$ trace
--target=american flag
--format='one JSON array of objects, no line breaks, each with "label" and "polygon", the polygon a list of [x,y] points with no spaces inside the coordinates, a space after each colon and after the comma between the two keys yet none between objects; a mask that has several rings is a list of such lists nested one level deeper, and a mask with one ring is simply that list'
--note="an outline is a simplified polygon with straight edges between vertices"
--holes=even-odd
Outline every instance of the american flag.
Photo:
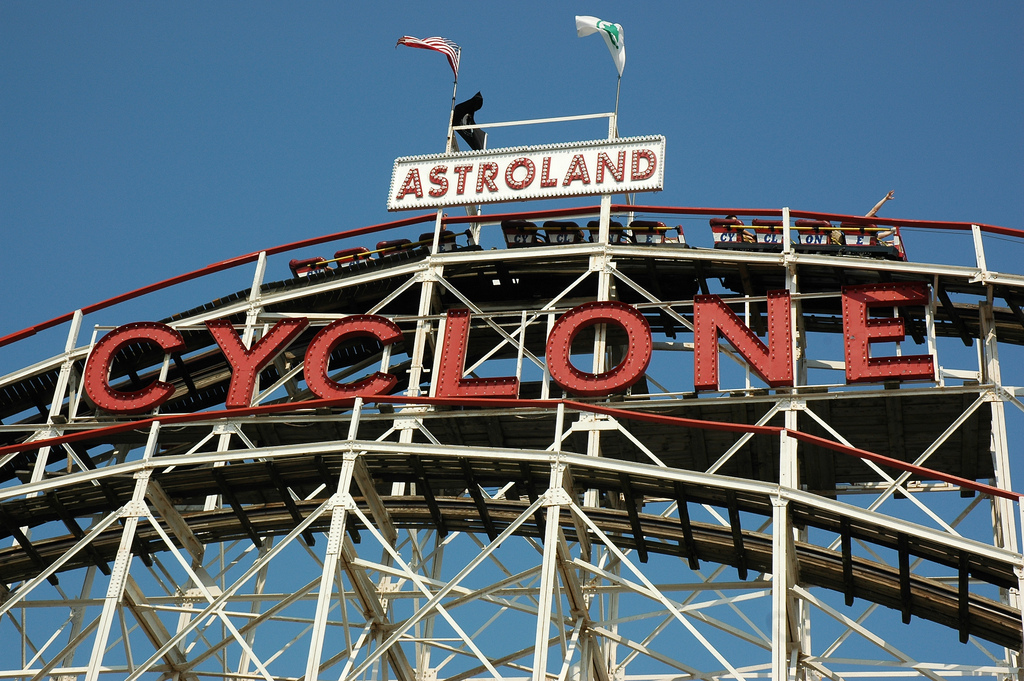
[{"label": "american flag", "polygon": [[454,42],[448,39],[441,37],[429,37],[424,39],[420,39],[410,36],[403,36],[398,40],[397,44],[412,47],[437,51],[443,53],[446,57],[451,67],[456,80],[458,76],[459,60],[461,48]]}]

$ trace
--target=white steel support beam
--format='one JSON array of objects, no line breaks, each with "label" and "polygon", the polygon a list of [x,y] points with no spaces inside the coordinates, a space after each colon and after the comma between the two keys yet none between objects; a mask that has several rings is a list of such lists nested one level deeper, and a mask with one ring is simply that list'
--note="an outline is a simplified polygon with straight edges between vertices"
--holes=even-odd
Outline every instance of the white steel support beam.
[{"label": "white steel support beam", "polygon": [[740,680],[747,678],[703,635],[696,628],[675,604],[671,602],[629,558],[618,547],[586,514],[576,503],[570,500],[568,505],[571,512],[581,517],[589,528],[607,548],[611,554],[623,565],[648,589],[650,594],[670,612],[716,660],[725,667],[734,678]]},{"label": "white steel support beam", "polygon": [[322,654],[327,617],[329,610],[333,584],[340,556],[346,521],[346,505],[351,499],[348,491],[352,480],[356,457],[355,452],[347,452],[344,458],[336,491],[331,500],[331,522],[319,588],[317,604],[305,674],[305,681],[316,681],[319,677],[319,667]]},{"label": "white steel support beam", "polygon": [[[789,674],[799,654],[798,629],[800,625],[791,596],[791,588],[795,580],[794,538],[788,500],[780,497],[771,497],[773,514],[772,527],[773,553],[772,558],[772,667],[773,679],[780,680],[790,678]],[[785,430],[780,433],[780,469],[779,473],[780,487],[797,488],[797,441]],[[798,411],[791,406],[785,410],[786,429],[796,429]]]},{"label": "white steel support beam", "polygon": [[329,506],[329,502],[325,501],[299,523],[272,549],[258,559],[230,586],[214,599],[184,627],[180,629],[157,650],[149,659],[139,666],[127,677],[126,681],[134,681],[149,671],[155,662],[166,654],[168,650],[177,645],[204,620],[217,614],[225,602],[234,597],[238,590],[287,547],[324,513]]},{"label": "white steel support beam", "polygon": [[[1012,489],[1008,441],[998,348],[992,298],[994,290],[988,286],[988,299],[979,305],[980,336],[984,379],[997,387],[991,398],[991,426],[990,449],[993,462],[996,486],[1005,489]],[[996,546],[1018,552],[1019,548],[1015,515],[1012,502],[1004,498],[992,498],[992,511],[994,542]],[[1018,587],[1015,594],[1013,590],[1001,590],[1002,597],[1011,606],[1021,611],[1022,627],[1024,627],[1024,570],[1018,570]],[[1009,665],[1018,666],[1022,660],[1022,654],[1006,648],[1004,657]],[[971,226],[975,231],[976,251],[979,255],[979,267],[984,269],[984,257],[981,248],[981,238],[976,225]],[[1024,505],[1018,500],[1022,523],[1024,523]]]},{"label": "white steel support beam", "polygon": [[362,674],[386,652],[390,651],[401,638],[414,626],[437,609],[453,629],[462,636],[470,648],[494,678],[499,679],[500,675],[490,662],[483,655],[472,641],[465,637],[463,630],[440,603],[449,593],[458,588],[462,580],[484,561],[525,522],[540,508],[546,498],[540,497],[525,510],[479,554],[475,557],[454,577],[436,592],[431,593],[422,577],[414,573],[393,547],[384,543],[381,535],[356,505],[349,510],[358,516],[360,520],[374,536],[415,585],[429,600],[400,625],[390,628],[390,635],[359,665],[351,673],[352,678]]},{"label": "white steel support beam", "polygon": [[972,223],[971,228],[977,266],[981,273],[982,280],[986,278],[988,273],[982,238],[982,233],[979,225]]},{"label": "white steel support beam", "polygon": [[[132,549],[139,518],[148,514],[144,501],[150,478],[150,471],[144,468],[134,475],[136,482],[131,501],[120,511],[124,524],[121,540],[112,569],[86,676],[84,681],[97,681],[100,672],[107,641],[117,605],[121,602],[129,575],[129,569],[133,556]],[[143,458],[146,460],[151,459],[156,450],[161,422],[156,421],[152,425]],[[129,642],[125,640],[124,645],[128,646]]]},{"label": "white steel support beam", "polygon": [[423,273],[417,277],[420,283],[420,295],[413,349],[409,374],[409,383],[406,394],[413,397],[421,395],[419,387],[422,378],[424,357],[428,356],[430,341],[432,337],[432,323],[429,318],[433,308],[434,299],[435,279],[443,276],[443,266],[437,266],[430,271]]},{"label": "white steel support beam", "polygon": [[[600,202],[599,231],[599,236],[598,241],[602,244],[608,244],[610,228],[610,210],[612,194],[602,194]],[[611,128],[608,136],[614,136]],[[615,125],[611,121],[610,126]]]},{"label": "white steel support beam", "polygon": [[[240,655],[237,670],[238,675],[249,674],[249,667],[252,661],[251,657],[248,651],[253,648],[257,630],[256,626],[249,626],[252,622],[259,621],[260,617],[261,601],[257,598],[253,598],[250,607],[250,613],[255,617],[250,623],[242,627],[238,632],[245,635],[245,645]],[[265,564],[263,568],[257,573],[254,586],[253,596],[263,595],[265,589],[269,570],[269,564]],[[263,540],[258,552],[258,557],[261,557],[273,547],[273,536],[267,536]],[[297,592],[301,594],[307,593],[308,589]]]},{"label": "white steel support beam", "polygon": [[556,589],[556,569],[561,506],[568,501],[568,495],[563,488],[565,465],[560,462],[554,462],[551,466],[551,475],[548,489],[542,498],[546,509],[546,518],[540,587],[537,610],[537,623],[532,677],[532,681],[545,681],[547,665],[549,632],[551,621],[552,603]]},{"label": "white steel support beam", "polygon": [[[363,615],[375,629],[387,624],[387,613],[378,595],[378,590],[362,567],[357,564],[357,554],[349,538],[343,536],[341,542],[340,564],[347,575],[359,602],[363,609]],[[400,681],[414,681],[415,673],[400,646],[394,645],[380,651],[388,654],[392,667]],[[350,504],[348,511],[353,512],[360,516],[364,523],[369,521],[360,515],[350,496],[346,503]]]},{"label": "white steel support beam", "polygon": [[136,475],[136,488],[132,501],[121,511],[125,522],[120,545],[116,555],[109,583],[87,672],[85,677],[86,681],[96,681],[100,672],[108,638],[116,607],[121,601],[127,578],[129,565],[133,557],[131,550],[139,515],[142,511],[139,506],[142,500],[149,473],[141,473]]},{"label": "white steel support beam", "polygon": [[876,633],[817,598],[810,592],[800,585],[796,585],[792,588],[798,596],[821,610],[837,621],[849,628],[869,642],[883,650],[901,663],[914,669],[923,676],[934,681],[941,681],[942,677],[900,650]]},{"label": "white steel support beam", "polygon": [[[220,591],[215,586],[211,587],[204,583],[204,579],[192,569],[189,563],[181,554],[170,538],[152,515],[147,514],[146,518],[156,532],[164,542],[172,556],[178,561],[180,567],[184,569],[208,603],[213,603]],[[262,661],[257,657],[240,632],[224,611],[223,607],[216,607],[213,612],[223,623],[224,627],[241,647],[250,660],[256,665],[260,673],[266,681],[274,681]]]}]

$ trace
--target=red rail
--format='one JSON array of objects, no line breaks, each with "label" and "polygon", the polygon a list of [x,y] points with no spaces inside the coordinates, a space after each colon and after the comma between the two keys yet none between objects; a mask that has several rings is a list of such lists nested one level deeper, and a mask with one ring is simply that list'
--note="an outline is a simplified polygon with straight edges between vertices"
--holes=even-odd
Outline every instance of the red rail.
[{"label": "red rail", "polygon": [[[142,287],[82,308],[83,314],[89,314],[135,298],[179,284],[256,261],[261,251],[255,251]],[[430,213],[284,244],[266,249],[267,255],[274,255],[321,244],[428,222],[436,219],[436,214]],[[926,229],[970,231],[975,223],[909,220],[790,210],[790,217]],[[643,205],[612,204],[611,211],[616,214],[629,212],[674,215],[736,215],[759,217],[782,217],[782,209],[647,206]],[[509,219],[559,218],[599,214],[600,206],[581,207],[473,216],[444,216],[443,224],[494,223]],[[39,332],[70,321],[74,313],[71,312],[7,335],[0,338],[1,347],[32,336]],[[1024,239],[1024,230],[983,224],[977,224],[983,232]]]},{"label": "red rail", "polygon": [[[1020,501],[1024,494],[1014,492],[846,445],[820,437],[778,426],[762,426],[686,418],[640,412],[569,400],[462,398],[442,398],[370,395],[360,398],[369,403],[414,404],[441,406],[552,409],[563,403],[567,409],[607,415],[615,418],[682,427],[761,435],[777,436],[783,432],[799,441],[829,449],[846,455],[914,474],[923,478],[945,482],[980,493]],[[356,398],[320,399],[226,410],[158,415],[49,438],[0,447],[0,456],[68,443],[83,442],[148,428],[156,421],[163,425],[204,422],[224,419],[307,411],[335,407],[350,408]]]}]

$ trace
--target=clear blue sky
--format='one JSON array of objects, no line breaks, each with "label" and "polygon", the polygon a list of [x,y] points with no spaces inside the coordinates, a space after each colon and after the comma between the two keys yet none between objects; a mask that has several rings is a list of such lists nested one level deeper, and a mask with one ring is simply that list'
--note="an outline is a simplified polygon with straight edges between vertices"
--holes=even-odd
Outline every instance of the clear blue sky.
[{"label": "clear blue sky", "polygon": [[[557,3],[255,3],[3,2],[0,9],[0,272],[7,285],[0,336],[138,286],[241,253],[390,219],[384,205],[394,158],[442,151],[451,94],[452,76],[441,54],[394,46],[402,34],[447,36],[463,46],[459,100],[482,90],[486,102],[477,120],[494,121],[609,111],[614,105],[615,69],[599,37],[576,38],[573,14],[591,14],[623,24],[628,52],[620,103],[621,135],[664,134],[668,139],[665,191],[648,198],[658,204],[792,208],[863,214],[890,188],[897,194],[882,214],[909,218],[975,221],[1024,228],[1024,3],[1010,2]],[[492,130],[489,147],[602,137],[605,124]],[[911,237],[910,254],[922,258],[929,244]],[[186,306],[227,292],[199,290]],[[705,230],[693,222],[687,237],[699,241]],[[0,357],[0,373],[14,369]]]},{"label": "clear blue sky", "polygon": [[[615,101],[615,69],[601,39],[575,36],[573,14],[592,14],[624,25],[627,53],[620,107],[620,134],[667,136],[666,191],[640,200],[663,205],[793,208],[862,215],[891,188],[897,198],[881,214],[912,219],[972,221],[1024,229],[1024,2],[879,2],[472,2],[282,3],[258,2],[5,2],[0,2],[0,271],[4,284],[0,336],[167,277],[262,248],[403,217],[385,212],[386,193],[395,157],[442,152],[453,82],[442,55],[394,46],[400,35],[447,36],[463,47],[458,99],[483,91],[482,122],[611,111]],[[108,324],[161,318],[247,286],[250,268],[229,286],[192,288],[175,298],[96,320]],[[605,123],[492,130],[489,147],[601,138]],[[964,256],[970,239],[935,239],[916,233],[907,242],[911,259],[947,261]],[[0,350],[0,376],[61,350],[59,341],[45,349],[23,343]],[[990,264],[1006,271],[1024,273],[1024,245],[991,239]],[[687,223],[690,242],[711,244],[704,222]],[[268,278],[288,276],[282,260]]]}]

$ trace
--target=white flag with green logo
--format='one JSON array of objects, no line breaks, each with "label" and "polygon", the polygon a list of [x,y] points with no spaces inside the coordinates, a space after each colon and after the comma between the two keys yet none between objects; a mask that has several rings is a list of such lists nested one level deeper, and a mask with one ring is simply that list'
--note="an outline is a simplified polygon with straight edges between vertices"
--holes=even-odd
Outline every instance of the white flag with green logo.
[{"label": "white flag with green logo", "polygon": [[621,25],[604,21],[592,16],[575,16],[578,37],[582,37],[596,32],[600,32],[611,53],[620,77],[623,71],[625,60],[624,38],[623,29]]}]

